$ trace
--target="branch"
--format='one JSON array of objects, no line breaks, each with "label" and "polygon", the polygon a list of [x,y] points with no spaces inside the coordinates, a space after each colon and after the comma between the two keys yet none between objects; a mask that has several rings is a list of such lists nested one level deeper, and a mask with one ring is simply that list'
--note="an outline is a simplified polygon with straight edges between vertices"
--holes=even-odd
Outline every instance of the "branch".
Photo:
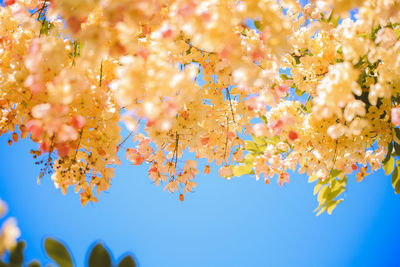
[{"label": "branch", "polygon": [[230,94],[228,87],[226,88],[227,96],[228,100],[229,100],[231,112],[232,113],[232,117],[233,121],[237,127],[237,125],[235,119],[235,114],[234,114],[232,102]]},{"label": "branch", "polygon": [[103,60],[101,60],[100,73],[99,83],[99,87],[103,86],[102,85],[102,81],[103,71]]},{"label": "branch", "polygon": [[[118,146],[119,149],[132,135],[136,130],[138,128],[134,128],[130,133]],[[141,118],[138,122],[138,126],[140,124],[141,120]]]}]

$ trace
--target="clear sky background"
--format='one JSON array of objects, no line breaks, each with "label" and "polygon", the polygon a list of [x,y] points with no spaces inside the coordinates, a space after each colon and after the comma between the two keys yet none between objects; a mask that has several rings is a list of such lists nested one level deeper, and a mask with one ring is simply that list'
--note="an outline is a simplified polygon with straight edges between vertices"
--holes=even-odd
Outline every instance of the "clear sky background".
[{"label": "clear sky background", "polygon": [[[399,248],[400,228],[400,196],[394,194],[390,179],[381,171],[369,176],[362,183],[355,183],[355,177],[350,177],[348,189],[344,194],[345,201],[339,205],[331,216],[324,214],[318,217],[312,211],[318,206],[313,191],[314,185],[307,182],[307,177],[303,175],[292,175],[290,184],[279,187],[274,180],[269,186],[249,175],[229,181],[220,178],[214,165],[210,175],[199,175],[196,179],[198,186],[193,194],[187,194],[184,202],[180,202],[176,194],[172,195],[151,183],[147,173],[147,166],[141,167],[131,166],[125,159],[117,170],[110,189],[99,198],[99,202],[82,207],[78,197],[71,188],[65,197],[54,186],[49,176],[44,178],[39,186],[36,181],[40,167],[35,165],[29,151],[37,146],[28,140],[21,141],[11,147],[7,146],[8,134],[0,138],[0,197],[8,203],[10,211],[8,215],[16,217],[24,239],[28,244],[26,255],[29,260],[38,259],[43,263],[49,262],[43,251],[43,237],[51,236],[65,241],[73,253],[76,266],[83,266],[87,259],[87,248],[96,241],[103,241],[110,248],[116,260],[128,251],[133,253],[143,267],[172,266],[176,267],[197,266],[354,266],[400,266]],[[202,170],[205,164],[199,164]]]},{"label": "clear sky background", "polygon": [[147,176],[147,168],[131,166],[126,160],[117,170],[110,189],[100,197],[99,203],[90,204],[83,208],[77,195],[70,190],[65,197],[56,189],[49,177],[44,177],[40,186],[36,182],[39,168],[29,154],[29,149],[37,146],[28,140],[21,141],[10,148],[7,144],[7,134],[0,137],[0,197],[8,203],[10,210],[9,215],[16,217],[24,239],[28,244],[26,252],[28,259],[38,258],[43,263],[49,262],[43,251],[43,237],[53,236],[66,242],[74,255],[77,266],[82,266],[87,258],[86,250],[96,240],[104,241],[117,259],[126,251],[133,251],[141,266],[231,266],[400,266],[398,247],[400,235],[399,219],[400,197],[394,194],[389,177],[384,176],[382,170],[368,177],[361,183],[356,183],[354,176],[350,179],[344,202],[339,205],[331,216],[326,214],[316,217],[312,210],[318,205],[313,193],[313,184],[308,184],[305,175],[292,175],[290,183],[280,187],[273,181],[269,186],[248,176],[227,181],[219,177],[215,168],[208,176],[200,175],[196,178],[198,185],[195,193],[187,194],[184,202],[180,202],[177,195],[172,195],[155,186]]}]

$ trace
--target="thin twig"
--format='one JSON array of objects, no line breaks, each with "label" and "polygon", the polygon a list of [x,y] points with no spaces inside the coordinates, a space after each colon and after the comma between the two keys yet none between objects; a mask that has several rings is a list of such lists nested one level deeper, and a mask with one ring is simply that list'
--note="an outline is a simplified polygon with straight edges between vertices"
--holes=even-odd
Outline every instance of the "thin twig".
[{"label": "thin twig", "polygon": [[100,73],[99,83],[99,87],[103,86],[102,85],[102,81],[103,71],[103,60],[101,60]]},{"label": "thin twig", "polygon": [[176,134],[176,139],[175,154],[175,168],[177,167],[178,151],[179,139],[179,135],[177,131]]},{"label": "thin twig", "polygon": [[76,163],[76,159],[78,152],[80,148],[81,141],[83,132],[83,129],[82,129],[79,134],[79,138],[78,145],[73,158],[71,162],[71,166],[70,166],[71,168],[72,164]]},{"label": "thin twig", "polygon": [[45,13],[43,19],[41,19],[42,16],[44,12],[47,7],[47,5],[46,5],[48,0],[44,0],[43,4],[40,10],[39,11],[38,18],[38,22],[39,20],[41,24],[41,28],[39,32],[39,38],[41,37],[42,31],[43,26],[45,21],[46,21],[46,17]]},{"label": "thin twig", "polygon": [[189,44],[190,47],[195,49],[202,53],[215,54],[217,53],[213,52],[210,52],[203,49],[197,47],[193,45],[190,41],[190,39],[188,39],[184,41],[188,44]]},{"label": "thin twig", "polygon": [[[138,128],[134,128],[130,133],[118,146],[119,149],[132,135],[137,129]],[[138,126],[140,124],[141,120],[141,118],[138,122]]]},{"label": "thin twig", "polygon": [[237,127],[237,125],[235,120],[235,116],[234,112],[231,98],[230,93],[228,88],[227,86],[226,91],[228,100],[229,100],[231,112],[232,113],[232,117],[233,121]]}]

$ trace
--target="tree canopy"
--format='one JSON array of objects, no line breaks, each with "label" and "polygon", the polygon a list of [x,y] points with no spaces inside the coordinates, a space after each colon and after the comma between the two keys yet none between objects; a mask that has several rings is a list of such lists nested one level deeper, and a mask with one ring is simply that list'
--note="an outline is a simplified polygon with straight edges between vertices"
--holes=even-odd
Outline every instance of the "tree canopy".
[{"label": "tree canopy", "polygon": [[[268,184],[272,178],[281,185],[289,181],[289,171],[307,174],[310,182],[314,182],[319,205],[316,211],[330,213],[343,200],[339,197],[346,189],[347,179],[363,180],[365,176],[384,167],[386,174],[392,173],[392,183],[396,193],[400,193],[400,163],[395,160],[400,153],[400,0],[312,0],[304,6],[298,0],[207,0],[203,1],[185,0],[5,0],[0,12],[0,134],[9,134],[9,145],[29,136],[39,147],[31,152],[41,169],[38,181],[50,173],[55,186],[65,193],[70,186],[79,194],[83,205],[90,201],[97,202],[101,191],[108,190],[116,166],[121,163],[118,154],[122,150],[133,165],[147,164],[149,178],[183,200],[196,185],[196,175],[200,172],[209,173],[213,162],[219,167],[219,175],[227,179],[243,175],[252,175]],[[197,160],[207,159],[209,165],[200,171],[197,167]],[[121,136],[121,126],[130,130],[129,136]]]}]

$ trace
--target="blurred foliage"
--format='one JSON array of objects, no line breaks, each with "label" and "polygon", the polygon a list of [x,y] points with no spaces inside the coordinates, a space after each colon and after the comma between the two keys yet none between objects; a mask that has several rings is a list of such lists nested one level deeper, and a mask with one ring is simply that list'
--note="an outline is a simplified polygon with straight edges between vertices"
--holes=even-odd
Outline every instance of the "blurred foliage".
[{"label": "blurred foliage", "polygon": [[[86,266],[91,267],[136,267],[137,265],[136,261],[131,255],[127,255],[118,262],[112,262],[112,256],[108,250],[103,244],[98,242],[93,245],[88,254],[89,256]],[[75,266],[72,255],[63,243],[53,238],[46,238],[44,242],[44,248],[47,255],[54,263],[50,266],[67,267],[71,267]],[[0,261],[0,267],[20,267],[24,266],[33,267],[41,267],[42,265],[36,260],[24,265],[24,250],[26,245],[24,241],[20,241],[14,249],[10,253],[8,259],[8,263],[6,262]]]}]

